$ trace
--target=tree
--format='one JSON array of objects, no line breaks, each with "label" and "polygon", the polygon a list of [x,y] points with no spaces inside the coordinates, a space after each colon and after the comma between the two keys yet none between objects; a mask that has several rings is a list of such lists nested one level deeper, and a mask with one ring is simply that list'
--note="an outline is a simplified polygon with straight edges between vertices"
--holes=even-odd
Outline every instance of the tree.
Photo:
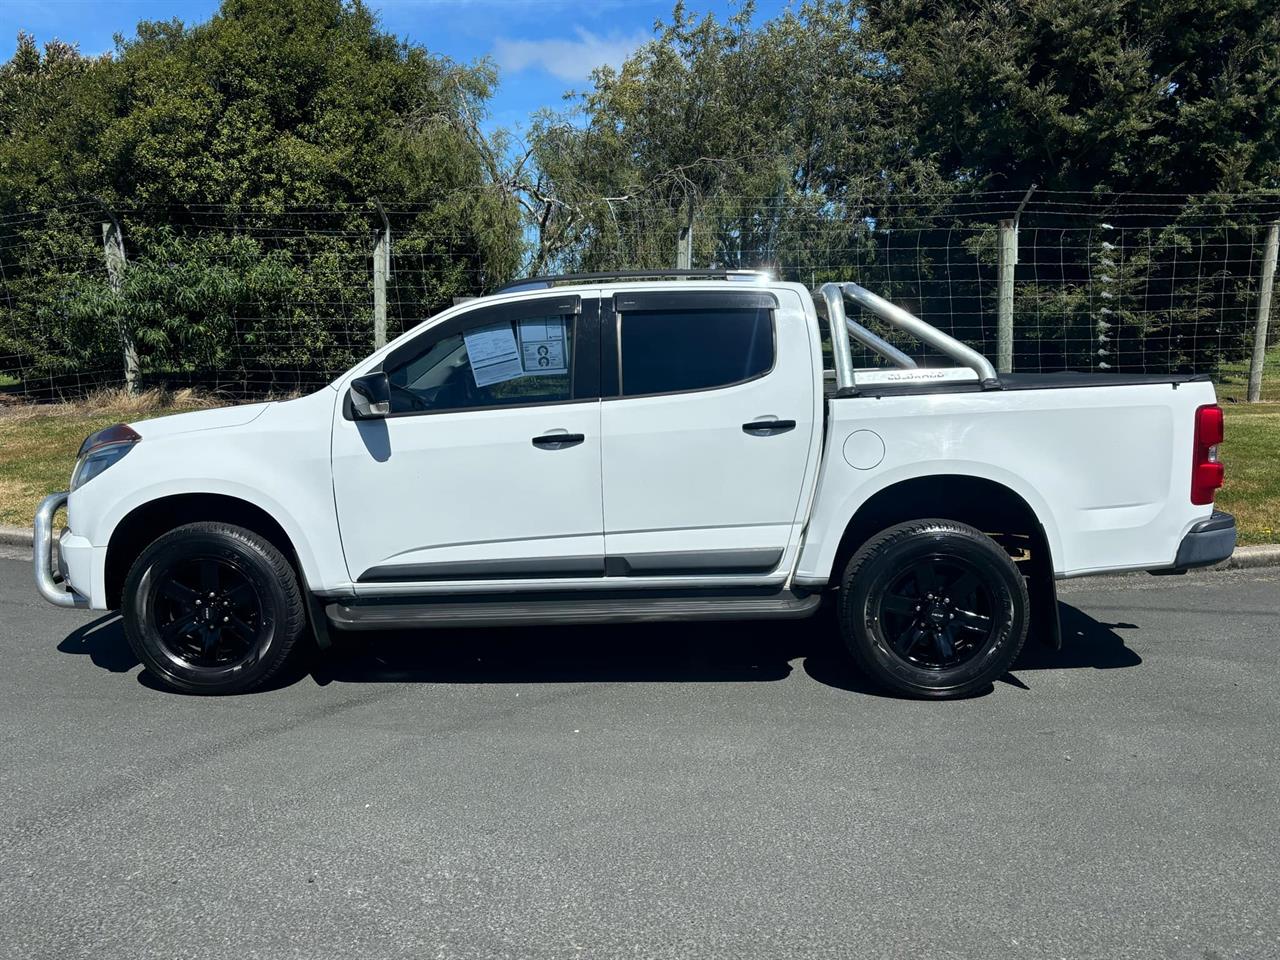
[{"label": "tree", "polygon": [[[386,34],[360,0],[225,0],[215,16],[194,28],[175,21],[139,23],[135,36],[118,38],[114,55],[87,60],[66,45],[50,44],[41,56],[27,36],[0,75],[0,211],[60,207],[76,201],[79,215],[55,227],[81,237],[77,257],[92,249],[101,204],[122,215],[133,276],[118,293],[110,290],[101,266],[80,260],[72,283],[68,271],[48,265],[32,226],[21,232],[26,242],[6,244],[7,311],[5,352],[52,375],[72,357],[78,369],[112,370],[120,363],[100,334],[105,316],[133,331],[148,369],[161,376],[226,370],[232,342],[259,346],[240,366],[245,382],[286,364],[314,383],[368,349],[370,320],[367,266],[375,197],[396,206],[397,250],[424,267],[396,291],[407,322],[514,272],[521,253],[518,209],[488,182],[475,122],[495,80],[489,66],[463,67]],[[279,265],[293,284],[273,287],[265,302],[248,279],[228,287],[227,266],[256,260]],[[192,289],[222,292],[194,309],[179,285],[159,280],[165,270]],[[214,331],[227,342],[193,354],[190,331]],[[100,344],[102,355],[84,357],[82,345]],[[295,265],[304,260],[314,269],[300,274]],[[234,211],[218,218],[210,205]]]},{"label": "tree", "polygon": [[1034,183],[1046,189],[1105,193],[1146,191],[1198,193],[1280,187],[1280,7],[1257,0],[1223,0],[1209,5],[1193,0],[883,0],[870,6],[863,27],[864,40],[894,66],[919,149],[934,157],[943,175],[982,187],[1022,187]]},{"label": "tree", "polygon": [[105,58],[97,60],[83,57],[74,46],[52,40],[41,53],[30,34],[19,33],[15,55],[0,67],[0,214],[11,213],[25,201],[49,199],[47,194],[39,196],[33,188],[49,171],[63,169],[68,160],[68,146],[83,152],[96,130],[89,93],[94,86],[89,76],[100,74]]}]

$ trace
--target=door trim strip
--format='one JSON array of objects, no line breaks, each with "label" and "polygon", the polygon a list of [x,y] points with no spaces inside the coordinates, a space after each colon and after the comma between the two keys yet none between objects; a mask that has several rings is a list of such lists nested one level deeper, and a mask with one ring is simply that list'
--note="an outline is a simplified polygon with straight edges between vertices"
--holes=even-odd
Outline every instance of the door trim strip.
[{"label": "door trim strip", "polygon": [[604,575],[604,559],[600,556],[562,556],[552,557],[455,561],[379,565],[365,571],[357,578],[358,583],[485,580],[548,578],[568,578]]},{"label": "door trim strip", "polygon": [[602,556],[570,556],[391,564],[383,564],[370,568],[359,576],[357,583],[545,579],[559,579],[581,577],[651,577],[720,574],[725,575],[766,574],[775,570],[783,555],[782,549],[737,549],[706,551],[684,551]]},{"label": "door trim strip", "polygon": [[671,576],[685,574],[704,574],[713,573],[730,574],[769,573],[775,569],[783,557],[783,549],[734,549],[707,551],[682,551],[606,556],[606,565],[613,560],[622,561],[627,576]]}]

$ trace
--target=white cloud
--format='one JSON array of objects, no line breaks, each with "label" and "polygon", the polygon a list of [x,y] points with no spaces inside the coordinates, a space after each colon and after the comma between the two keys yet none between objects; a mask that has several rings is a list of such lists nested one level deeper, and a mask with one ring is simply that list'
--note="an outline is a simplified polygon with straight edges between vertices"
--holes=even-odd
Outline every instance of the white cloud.
[{"label": "white cloud", "polygon": [[614,33],[599,35],[580,27],[575,30],[577,39],[550,38],[541,40],[515,40],[500,38],[494,44],[494,55],[500,67],[506,71],[517,72],[534,67],[542,69],[567,82],[587,80],[594,68],[607,64],[617,69],[629,55],[651,38],[651,34],[643,29],[628,34]]}]

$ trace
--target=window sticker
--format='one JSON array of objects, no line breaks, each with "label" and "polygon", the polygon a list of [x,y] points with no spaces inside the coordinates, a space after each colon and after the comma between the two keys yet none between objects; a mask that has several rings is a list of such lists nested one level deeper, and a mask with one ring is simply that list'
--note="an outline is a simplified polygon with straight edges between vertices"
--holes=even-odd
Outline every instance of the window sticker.
[{"label": "window sticker", "polygon": [[465,332],[464,336],[471,370],[476,386],[481,387],[518,378],[524,373],[521,363],[521,356],[511,324],[505,322]]},{"label": "window sticker", "polygon": [[529,376],[560,375],[568,373],[567,359],[568,355],[566,325],[562,317],[519,320],[519,334],[524,372]]}]

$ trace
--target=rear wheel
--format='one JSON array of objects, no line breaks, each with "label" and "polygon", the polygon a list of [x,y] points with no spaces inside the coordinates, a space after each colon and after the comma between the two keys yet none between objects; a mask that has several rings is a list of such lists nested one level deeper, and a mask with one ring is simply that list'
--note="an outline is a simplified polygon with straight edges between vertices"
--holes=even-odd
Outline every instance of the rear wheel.
[{"label": "rear wheel", "polygon": [[264,683],[285,665],[305,624],[305,612],[297,578],[288,561],[274,545],[252,531],[225,523],[193,523],[164,534],[143,551],[125,579],[123,612],[126,635],[134,652],[154,676],[170,689],[191,693],[230,693],[247,691]]},{"label": "rear wheel", "polygon": [[857,665],[878,684],[900,694],[929,698],[962,696],[986,687],[1010,667],[1025,641],[1029,603],[1024,579],[1003,549],[980,531],[955,521],[931,519],[908,522],[885,530],[862,546],[849,561],[842,577],[839,607],[843,638]]}]

